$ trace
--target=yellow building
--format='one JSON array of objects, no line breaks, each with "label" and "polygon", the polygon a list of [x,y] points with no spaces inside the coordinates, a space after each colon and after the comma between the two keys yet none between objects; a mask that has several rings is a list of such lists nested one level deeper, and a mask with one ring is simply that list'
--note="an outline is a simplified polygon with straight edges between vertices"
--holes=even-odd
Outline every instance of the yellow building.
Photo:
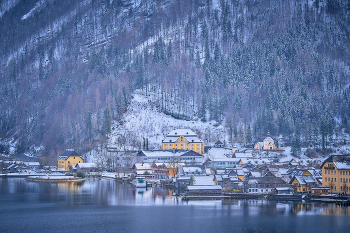
[{"label": "yellow building", "polygon": [[83,160],[74,150],[70,149],[68,150],[66,150],[63,154],[58,157],[58,164],[57,168],[59,169],[63,169],[66,171],[70,171],[70,170],[72,166],[76,166],[79,163],[83,163]]},{"label": "yellow building", "polygon": [[305,193],[309,193],[310,190],[311,192],[311,188],[316,187],[319,185],[315,177],[310,174],[311,173],[307,172],[308,173],[311,175],[303,175],[295,176],[291,179],[290,183],[294,188],[295,192]]},{"label": "yellow building", "polygon": [[162,142],[162,150],[191,150],[196,152],[200,154],[204,154],[204,142],[200,139],[198,137],[192,130],[188,129],[177,129],[172,131],[171,131]]},{"label": "yellow building", "polygon": [[328,187],[330,188],[330,192],[335,193],[349,193],[350,179],[350,156],[348,155],[334,155],[332,156],[331,156],[325,160],[321,167],[322,169],[322,186],[324,187]]}]

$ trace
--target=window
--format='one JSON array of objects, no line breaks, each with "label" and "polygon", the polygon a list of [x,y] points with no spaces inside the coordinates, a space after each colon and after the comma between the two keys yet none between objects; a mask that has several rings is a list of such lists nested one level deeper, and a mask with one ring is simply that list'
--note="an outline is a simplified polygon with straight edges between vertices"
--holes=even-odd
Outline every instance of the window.
[{"label": "window", "polygon": [[330,174],[330,170],[328,170],[328,174]]},{"label": "window", "polygon": [[334,175],[336,175],[336,171],[334,171]]},{"label": "window", "polygon": [[336,178],[334,178],[334,182],[336,182]]},{"label": "window", "polygon": [[340,182],[342,182],[342,178],[340,178]]},{"label": "window", "polygon": [[333,175],[333,171],[331,171],[332,176]]}]

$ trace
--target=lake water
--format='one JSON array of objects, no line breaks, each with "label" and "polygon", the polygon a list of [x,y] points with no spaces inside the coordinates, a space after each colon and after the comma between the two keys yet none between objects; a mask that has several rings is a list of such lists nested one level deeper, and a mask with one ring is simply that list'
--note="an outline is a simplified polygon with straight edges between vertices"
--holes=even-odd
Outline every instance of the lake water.
[{"label": "lake water", "polygon": [[343,207],[332,204],[309,202],[285,202],[261,200],[234,200],[192,201],[184,202],[180,199],[172,196],[172,190],[158,188],[136,189],[131,185],[105,179],[87,180],[81,184],[71,183],[58,183],[32,182],[19,178],[0,178],[0,232],[350,232],[350,207]]}]

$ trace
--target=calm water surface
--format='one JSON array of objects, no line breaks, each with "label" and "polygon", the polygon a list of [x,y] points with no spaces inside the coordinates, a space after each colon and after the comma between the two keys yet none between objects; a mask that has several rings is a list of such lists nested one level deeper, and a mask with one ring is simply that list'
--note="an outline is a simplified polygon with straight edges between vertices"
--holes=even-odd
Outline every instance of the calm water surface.
[{"label": "calm water surface", "polygon": [[135,189],[132,185],[119,183],[112,180],[87,180],[82,183],[56,183],[32,182],[19,178],[0,178],[0,232],[336,232],[350,232],[350,207],[341,207],[334,204],[298,202],[282,202],[262,200],[232,200],[194,201],[184,202],[180,199],[171,196],[172,190],[159,188],[141,189]]}]

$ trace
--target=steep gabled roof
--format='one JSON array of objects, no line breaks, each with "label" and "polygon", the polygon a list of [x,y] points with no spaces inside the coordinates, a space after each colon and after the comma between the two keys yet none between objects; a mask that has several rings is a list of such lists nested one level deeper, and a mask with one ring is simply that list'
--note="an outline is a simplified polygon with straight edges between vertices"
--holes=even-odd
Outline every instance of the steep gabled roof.
[{"label": "steep gabled roof", "polygon": [[71,150],[66,150],[63,154],[58,157],[58,160],[66,160],[70,157],[73,156],[80,157],[75,151]]},{"label": "steep gabled roof", "polygon": [[338,169],[345,169],[343,168],[339,168],[338,166],[342,166],[339,164],[343,164],[348,165],[350,164],[350,155],[332,155],[330,156],[322,163],[321,168],[322,169],[325,163],[329,162],[333,162],[335,164],[337,163],[338,164],[337,168]]}]

